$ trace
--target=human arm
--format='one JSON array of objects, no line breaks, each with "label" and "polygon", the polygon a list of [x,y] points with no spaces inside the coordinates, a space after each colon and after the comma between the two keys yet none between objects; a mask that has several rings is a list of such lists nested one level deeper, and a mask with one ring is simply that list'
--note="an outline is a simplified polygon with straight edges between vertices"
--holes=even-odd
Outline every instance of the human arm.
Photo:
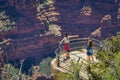
[{"label": "human arm", "polygon": [[62,44],[64,42],[65,38],[64,36],[63,38],[60,42],[59,40],[59,44]]},{"label": "human arm", "polygon": [[70,35],[67,37],[72,38],[79,37],[79,35]]}]

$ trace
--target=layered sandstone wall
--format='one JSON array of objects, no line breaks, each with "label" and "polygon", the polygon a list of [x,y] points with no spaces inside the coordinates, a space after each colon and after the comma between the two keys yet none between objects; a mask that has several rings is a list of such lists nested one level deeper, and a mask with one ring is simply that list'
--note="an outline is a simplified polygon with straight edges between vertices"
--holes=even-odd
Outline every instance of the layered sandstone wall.
[{"label": "layered sandstone wall", "polygon": [[[48,25],[43,26],[39,20],[41,17],[38,18],[37,13],[38,15],[37,9],[37,5],[38,1],[43,1],[41,0],[0,0],[1,3],[0,8],[1,10],[5,10],[7,15],[9,15],[12,20],[16,21],[16,25],[15,28],[3,33],[3,36],[11,39],[11,43],[9,49],[8,47],[8,52],[9,60],[13,60],[14,61],[16,59],[26,58],[28,57],[35,58],[35,61],[38,62],[43,58],[47,56],[54,55],[54,51],[57,47],[58,43],[58,39],[60,39],[63,37],[57,37],[53,35],[45,35],[48,30]],[[56,24],[60,26],[61,26],[61,32],[62,34],[66,33],[66,32],[70,34],[70,35],[77,34],[81,37],[89,37],[92,33],[93,32],[100,28],[101,28],[101,35],[102,39],[103,39],[114,34],[115,35],[117,31],[120,31],[120,27],[119,29],[120,24],[119,20],[116,19],[117,12],[119,5],[118,7],[118,2],[114,2],[113,0],[106,0],[102,1],[98,0],[93,1],[83,0],[54,0],[55,2],[50,9],[48,9],[49,7],[44,8],[47,12],[44,14],[50,15],[56,19],[58,20],[53,20],[52,23]],[[101,23],[101,19],[108,13],[111,14],[112,19],[110,23],[107,21],[106,21],[103,23]],[[89,6],[90,10],[93,10],[91,11],[87,11],[91,13],[89,14],[84,14],[85,8],[85,6]],[[51,13],[53,12],[60,13],[58,15]],[[117,24],[111,23],[113,22],[117,22]],[[101,38],[97,38],[100,39],[101,39]],[[52,7],[52,11],[51,9]]]}]

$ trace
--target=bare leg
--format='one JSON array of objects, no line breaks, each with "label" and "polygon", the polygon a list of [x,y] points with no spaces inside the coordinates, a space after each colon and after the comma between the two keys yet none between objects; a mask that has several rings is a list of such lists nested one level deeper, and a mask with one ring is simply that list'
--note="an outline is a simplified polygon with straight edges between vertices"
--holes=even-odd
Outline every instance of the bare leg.
[{"label": "bare leg", "polygon": [[69,52],[67,52],[66,55],[66,59],[69,59],[70,57]]},{"label": "bare leg", "polygon": [[87,57],[89,62],[90,62],[90,56]]},{"label": "bare leg", "polygon": [[93,63],[94,61],[94,59],[92,54],[91,57]]}]

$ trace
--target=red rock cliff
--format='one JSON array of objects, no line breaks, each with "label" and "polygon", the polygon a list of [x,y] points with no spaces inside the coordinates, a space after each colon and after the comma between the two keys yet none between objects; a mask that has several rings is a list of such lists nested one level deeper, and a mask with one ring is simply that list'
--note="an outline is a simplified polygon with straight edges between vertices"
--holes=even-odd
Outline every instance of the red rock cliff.
[{"label": "red rock cliff", "polygon": [[[16,23],[17,23],[15,28],[4,33],[3,32],[3,36],[8,37],[6,38],[11,38],[11,44],[8,51],[9,59],[9,60],[13,60],[21,58],[34,57],[36,61],[37,62],[41,60],[42,58],[47,56],[52,55],[58,44],[57,43],[58,37],[56,37],[53,35],[38,36],[41,34],[45,34],[46,31],[48,31],[48,25],[43,26],[40,21],[38,17],[37,19],[37,5],[38,1],[44,1],[42,0],[0,0],[1,3],[0,8],[2,10],[6,10],[6,14],[9,15],[12,20],[16,21]],[[119,5],[118,7],[118,2],[119,1],[115,2],[112,0],[97,0],[93,1],[85,0],[55,0],[54,6],[54,10],[49,10],[48,12],[50,15],[49,11],[52,11],[60,13],[59,14],[57,17],[58,20],[51,22],[53,23],[61,26],[62,31],[61,31],[63,35],[66,31],[67,32],[70,34],[79,34],[80,37],[86,37],[90,36],[92,32],[93,32],[100,27],[101,27],[101,30],[102,36],[99,37],[107,38],[106,37],[111,35],[116,34],[117,31],[120,31],[120,25],[119,20],[116,19],[117,12]],[[107,14],[110,13],[112,17],[111,22],[105,21],[104,23],[102,22],[101,21],[105,14],[106,15]],[[85,13],[86,9],[85,5],[86,6],[89,6],[88,12],[90,12],[87,14]],[[56,15],[51,15],[54,17],[56,17]],[[48,9],[48,7],[44,8],[47,9]],[[114,23],[117,22],[117,25]]]}]

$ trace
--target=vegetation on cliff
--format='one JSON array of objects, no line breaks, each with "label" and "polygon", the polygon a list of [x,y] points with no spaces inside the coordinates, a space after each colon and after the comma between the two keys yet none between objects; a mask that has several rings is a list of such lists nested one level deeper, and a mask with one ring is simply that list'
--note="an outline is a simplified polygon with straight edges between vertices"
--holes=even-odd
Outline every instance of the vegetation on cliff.
[{"label": "vegetation on cliff", "polygon": [[41,70],[39,70],[41,74],[46,76],[50,76],[51,72],[51,66],[50,65],[52,58],[50,57],[47,58],[42,60],[39,65],[40,69]]},{"label": "vegetation on cliff", "polygon": [[58,13],[55,9],[54,3],[56,2],[53,0],[46,0],[42,2],[40,2],[38,3],[37,10],[37,17],[39,20],[41,25],[45,26],[43,27],[47,26],[48,28],[48,32],[46,33],[50,34],[54,34],[58,36],[62,36],[61,35],[60,29],[61,31],[60,26],[56,25],[58,24],[52,23],[58,20],[59,12]]},{"label": "vegetation on cliff", "polygon": [[15,22],[10,20],[9,16],[5,15],[5,13],[6,12],[2,11],[0,13],[0,34],[3,32],[7,31],[14,27],[15,27]]}]

